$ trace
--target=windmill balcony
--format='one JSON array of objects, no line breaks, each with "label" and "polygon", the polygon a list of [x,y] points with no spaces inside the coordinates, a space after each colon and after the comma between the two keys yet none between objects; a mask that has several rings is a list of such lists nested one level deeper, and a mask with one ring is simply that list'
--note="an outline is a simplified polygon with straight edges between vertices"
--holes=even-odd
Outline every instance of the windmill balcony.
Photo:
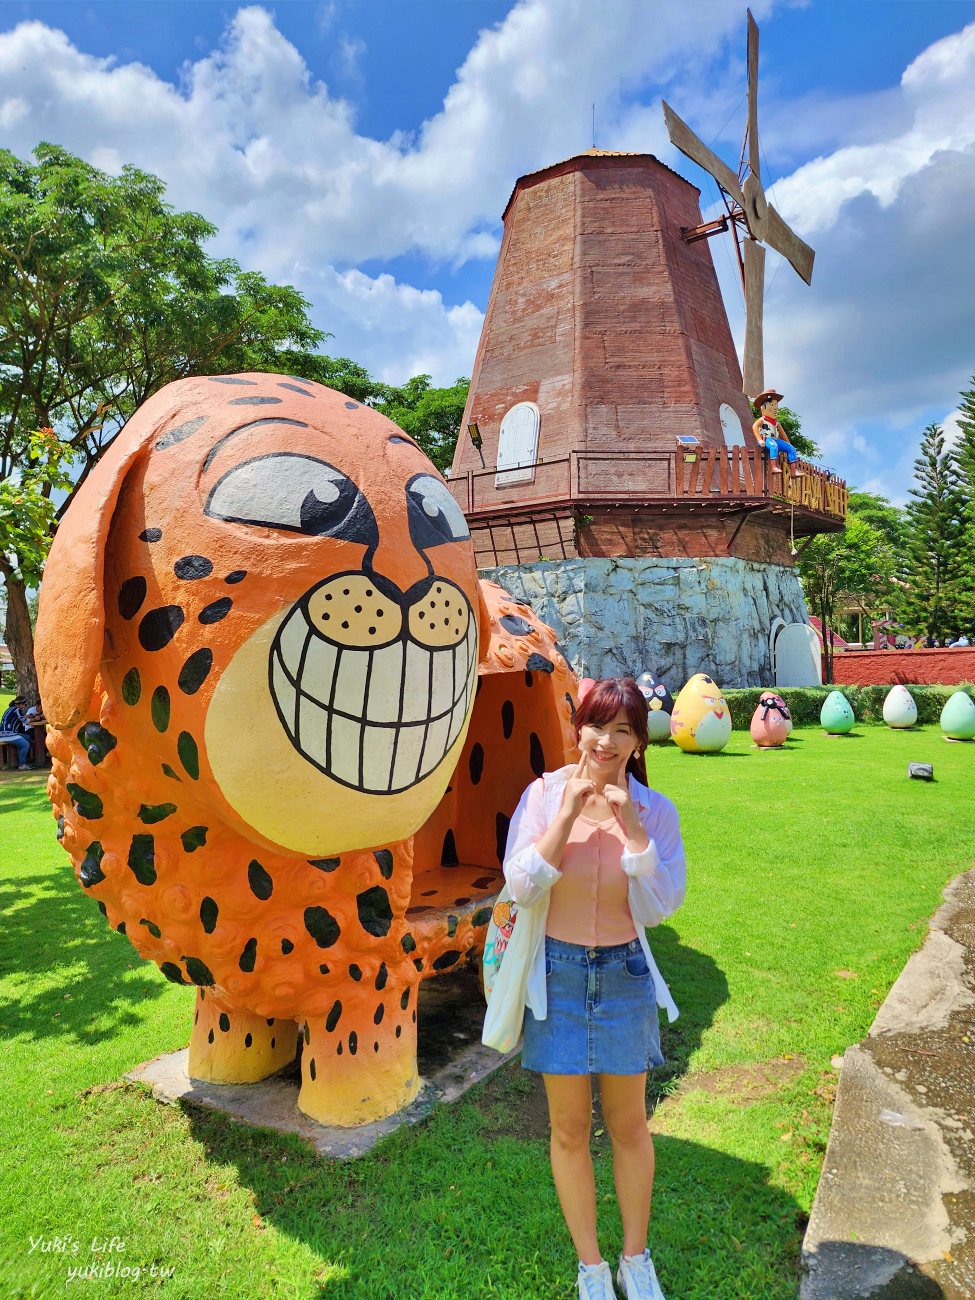
[{"label": "windmill balcony", "polygon": [[[783,459],[779,472],[760,448],[697,448],[690,450],[575,449],[565,456],[513,467],[468,470],[448,479],[448,486],[467,517],[480,566],[598,554],[670,554],[676,548],[665,543],[663,551],[655,551],[652,535],[695,537],[686,553],[734,553],[734,542],[745,523],[750,521],[763,532],[793,539],[844,529],[848,497],[847,484],[824,469],[800,459],[801,478],[792,479]],[[628,540],[610,552],[593,543],[597,535],[606,538],[610,529]],[[716,547],[702,538],[711,524],[721,523],[725,543]]]}]

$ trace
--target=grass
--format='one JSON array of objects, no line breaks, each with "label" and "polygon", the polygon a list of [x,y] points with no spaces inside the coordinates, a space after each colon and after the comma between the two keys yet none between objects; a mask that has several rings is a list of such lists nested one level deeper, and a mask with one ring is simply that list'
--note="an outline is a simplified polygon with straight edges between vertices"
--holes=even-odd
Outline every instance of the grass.
[{"label": "grass", "polygon": [[[194,996],[139,959],[77,887],[55,837],[40,775],[0,777],[0,864],[5,920],[0,942],[0,1026],[7,1074],[0,1105],[5,1214],[0,1222],[0,1289],[9,1297],[62,1295],[70,1268],[107,1265],[143,1271],[100,1281],[101,1293],[131,1296],[445,1300],[503,1296],[539,1300],[573,1295],[574,1257],[552,1192],[537,1087],[517,1065],[354,1163],[322,1161],[296,1140],[235,1125],[215,1114],[161,1105],[143,1088],[117,1082],[136,1063],[186,1045]],[[651,753],[651,783],[674,799],[681,812],[689,863],[688,902],[650,938],[683,1014],[664,1034],[665,1069],[653,1079],[657,1165],[651,1244],[666,1293],[688,1300],[790,1300],[797,1295],[799,1246],[820,1171],[836,1080],[829,1059],[862,1037],[909,954],[920,945],[946,882],[973,864],[975,746],[946,744],[934,726],[902,733],[864,724],[846,739],[798,729],[786,751],[759,752],[737,731],[721,756],[686,756],[669,744]],[[597,1121],[593,1142],[606,1254],[619,1244],[608,1140]],[[935,784],[907,780],[910,760],[934,762]],[[60,1240],[67,1250],[31,1251],[31,1239]],[[116,1237],[125,1250],[92,1250]]]}]

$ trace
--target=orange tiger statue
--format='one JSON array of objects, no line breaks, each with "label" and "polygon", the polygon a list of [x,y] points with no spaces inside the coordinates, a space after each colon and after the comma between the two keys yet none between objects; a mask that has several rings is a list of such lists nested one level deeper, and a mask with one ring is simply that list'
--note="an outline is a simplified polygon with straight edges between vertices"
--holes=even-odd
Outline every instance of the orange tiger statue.
[{"label": "orange tiger statue", "polygon": [[393,1114],[417,1095],[417,999],[419,982],[479,957],[496,893],[509,816],[528,780],[572,756],[575,679],[551,630],[494,584],[479,581],[465,517],[432,462],[402,430],[370,408],[321,385],[271,373],[185,379],[167,386],[139,408],[81,487],[55,536],[40,596],[36,652],[53,765],[48,792],[79,883],[115,928],[173,982],[198,986],[187,1067],[191,1077],[214,1082],[254,1083],[293,1062],[302,1036],[299,1109],[323,1123],[352,1126]]}]

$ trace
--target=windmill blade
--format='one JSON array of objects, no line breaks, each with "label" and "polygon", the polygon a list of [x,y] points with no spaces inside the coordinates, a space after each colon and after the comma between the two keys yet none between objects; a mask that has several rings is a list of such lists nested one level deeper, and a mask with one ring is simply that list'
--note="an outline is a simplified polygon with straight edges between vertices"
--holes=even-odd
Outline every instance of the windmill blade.
[{"label": "windmill blade", "polygon": [[784,256],[807,284],[811,283],[812,272],[815,253],[784,221],[773,206],[769,204],[766,211],[763,226],[763,238],[766,244]]},{"label": "windmill blade", "polygon": [[765,279],[765,248],[753,239],[747,239],[744,244],[744,271],[746,314],[746,326],[743,365],[743,387],[750,400],[764,389],[763,322],[763,310]]},{"label": "windmill blade", "polygon": [[759,32],[750,10],[747,10],[747,62],[748,84],[748,110],[747,129],[749,149],[749,164],[752,174],[761,179],[759,148],[757,99],[758,91],[758,58]]},{"label": "windmill blade", "polygon": [[711,150],[699,138],[665,101],[661,101],[670,140],[680,151],[714,177],[718,184],[744,209],[744,196],[735,173]]}]

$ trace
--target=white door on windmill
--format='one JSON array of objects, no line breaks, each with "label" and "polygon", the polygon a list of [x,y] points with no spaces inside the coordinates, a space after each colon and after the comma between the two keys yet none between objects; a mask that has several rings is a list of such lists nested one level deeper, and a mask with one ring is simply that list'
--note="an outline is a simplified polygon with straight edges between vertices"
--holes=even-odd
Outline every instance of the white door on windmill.
[{"label": "white door on windmill", "polygon": [[741,420],[738,415],[728,403],[721,403],[719,412],[725,444],[730,448],[736,446],[747,446]]},{"label": "white door on windmill", "polygon": [[793,623],[782,626],[774,641],[774,674],[776,687],[801,686],[817,686],[822,684],[820,640],[812,626],[804,623]]},{"label": "white door on windmill", "polygon": [[539,410],[536,404],[531,402],[519,402],[506,412],[501,424],[497,460],[496,486],[533,481],[537,454],[540,418]]}]

